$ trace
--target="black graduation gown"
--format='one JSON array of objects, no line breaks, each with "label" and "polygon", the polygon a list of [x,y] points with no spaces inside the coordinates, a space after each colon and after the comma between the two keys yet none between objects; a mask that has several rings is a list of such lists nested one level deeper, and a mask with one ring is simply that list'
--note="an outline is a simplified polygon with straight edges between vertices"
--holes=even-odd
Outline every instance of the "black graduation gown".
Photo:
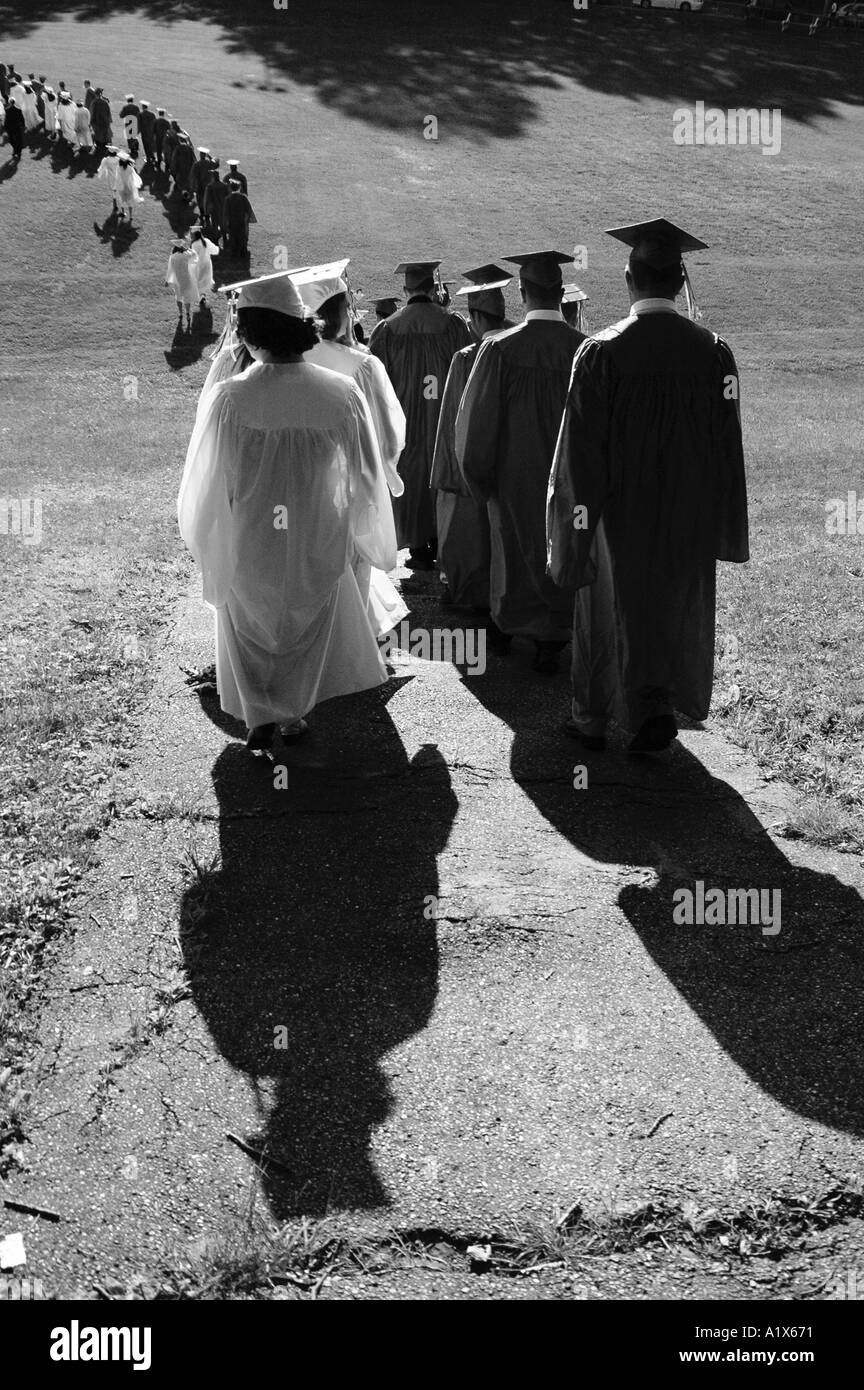
[{"label": "black graduation gown", "polygon": [[577,589],[573,638],[573,691],[577,712],[613,720],[634,733],[656,699],[697,720],[707,717],[713,680],[716,560],[743,562],[749,558],[746,487],[735,359],[721,338],[679,314],[664,310],[633,316],[587,340],[576,358],[550,484],[547,520],[551,577]]},{"label": "black graduation gown", "polygon": [[471,334],[464,320],[424,297],[416,297],[396,313],[376,326],[368,347],[384,364],[406,416],[406,444],[399,463],[399,472],[405,484],[404,495],[393,500],[399,547],[420,548],[434,540],[436,533],[435,513],[430,485],[432,462],[442,396],[454,353],[470,342]]},{"label": "black graduation gown", "polygon": [[506,634],[527,636],[537,641],[568,641],[572,624],[573,590],[555,585],[546,573],[546,495],[574,356],[584,337],[559,318],[531,319],[483,342],[460,404],[455,429],[456,451],[465,481],[476,501],[488,503],[491,547],[490,604],[494,621]]}]

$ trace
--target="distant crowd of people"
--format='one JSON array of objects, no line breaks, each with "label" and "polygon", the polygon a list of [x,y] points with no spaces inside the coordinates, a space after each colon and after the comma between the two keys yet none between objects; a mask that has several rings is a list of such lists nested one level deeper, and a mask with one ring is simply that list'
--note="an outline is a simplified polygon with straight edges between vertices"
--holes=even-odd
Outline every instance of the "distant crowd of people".
[{"label": "distant crowd of people", "polygon": [[12,150],[12,160],[19,164],[26,141],[44,140],[65,146],[75,154],[102,156],[96,178],[107,184],[113,203],[109,220],[130,226],[135,204],[142,202],[143,180],[137,166],[141,155],[152,179],[168,178],[167,195],[185,204],[199,218],[186,237],[173,240],[165,279],[175,294],[179,316],[190,324],[192,311],[214,287],[211,259],[223,249],[226,256],[241,260],[248,255],[249,226],[257,220],[248,195],[248,180],[237,159],[228,159],[224,174],[208,146],[194,147],[187,130],[166,110],[128,92],[116,115],[125,144],[113,144],[115,120],[103,89],[84,78],[80,101],[61,79],[54,89],[44,74],[23,76],[12,66],[0,63],[0,99],[2,130]]}]

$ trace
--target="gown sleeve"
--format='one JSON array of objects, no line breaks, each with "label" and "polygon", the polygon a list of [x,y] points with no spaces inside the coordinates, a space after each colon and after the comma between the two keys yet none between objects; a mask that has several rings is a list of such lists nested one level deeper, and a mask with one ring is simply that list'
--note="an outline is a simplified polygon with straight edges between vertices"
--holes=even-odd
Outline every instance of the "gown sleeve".
[{"label": "gown sleeve", "polygon": [[456,353],[452,360],[443,392],[434,449],[431,477],[432,489],[451,492],[466,496],[467,490],[460,470],[455,447],[455,428],[457,414],[468,375],[466,360],[460,353]]},{"label": "gown sleeve", "polygon": [[386,571],[394,569],[397,563],[397,543],[391,498],[370,411],[362,391],[353,383],[349,404],[349,431],[348,450],[353,482],[351,504],[351,521],[356,552],[373,566]]},{"label": "gown sleeve", "polygon": [[204,600],[215,608],[223,607],[227,601],[236,570],[236,555],[231,506],[231,460],[237,457],[239,446],[237,426],[231,405],[223,390],[215,389],[194,428],[188,448],[178,499],[178,519],[181,536],[202,571]]},{"label": "gown sleeve", "polygon": [[[547,497],[547,569],[554,582],[564,588],[579,588],[594,581],[596,569],[592,556],[594,536],[612,485],[609,449],[609,398],[608,369],[602,343],[588,338],[575,355],[565,408],[552,466]],[[586,510],[577,516],[577,506]]]},{"label": "gown sleeve", "polygon": [[749,560],[747,495],[740,411],[740,388],[736,362],[728,344],[717,338],[717,378],[712,394],[715,411],[712,434],[715,444],[715,459],[717,488],[715,559],[740,563]]},{"label": "gown sleeve", "polygon": [[366,398],[379,444],[382,462],[392,496],[402,496],[405,484],[396,471],[399,458],[405,446],[406,434],[406,417],[383,363],[375,355],[367,354],[358,373],[358,381]]},{"label": "gown sleeve", "polygon": [[486,502],[496,491],[496,470],[500,424],[504,414],[501,407],[505,391],[502,375],[501,355],[491,338],[481,346],[457,411],[455,426],[455,452],[465,483],[477,503]]}]

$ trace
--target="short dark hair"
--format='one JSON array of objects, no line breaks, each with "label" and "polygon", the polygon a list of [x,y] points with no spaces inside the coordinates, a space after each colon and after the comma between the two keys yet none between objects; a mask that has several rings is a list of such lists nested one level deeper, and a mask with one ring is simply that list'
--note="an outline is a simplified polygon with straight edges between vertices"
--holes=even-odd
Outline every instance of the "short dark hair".
[{"label": "short dark hair", "polygon": [[311,349],[319,340],[319,334],[312,318],[300,319],[268,308],[248,307],[238,309],[237,324],[238,337],[250,347],[268,351],[279,357],[301,354]]},{"label": "short dark hair", "polygon": [[674,299],[684,285],[684,269],[680,257],[676,261],[673,257],[665,264],[652,264],[632,252],[628,261],[634,287],[640,292],[655,297]]},{"label": "short dark hair", "polygon": [[409,293],[412,295],[421,294],[419,293],[427,294],[431,293],[435,287],[435,280],[434,276],[429,276],[421,281],[410,289]]},{"label": "short dark hair", "polygon": [[522,276],[521,283],[524,292],[544,308],[552,309],[559,308],[563,294],[563,283],[553,286],[543,286]]},{"label": "short dark hair", "polygon": [[488,311],[476,308],[469,310],[471,316],[484,321],[488,324],[488,330],[499,329],[504,322],[505,315],[498,316],[490,314]]},{"label": "short dark hair", "polygon": [[343,315],[348,303],[347,292],[339,292],[322,303],[317,312],[316,317],[321,320],[323,327],[321,335],[324,340],[334,340],[339,336]]}]

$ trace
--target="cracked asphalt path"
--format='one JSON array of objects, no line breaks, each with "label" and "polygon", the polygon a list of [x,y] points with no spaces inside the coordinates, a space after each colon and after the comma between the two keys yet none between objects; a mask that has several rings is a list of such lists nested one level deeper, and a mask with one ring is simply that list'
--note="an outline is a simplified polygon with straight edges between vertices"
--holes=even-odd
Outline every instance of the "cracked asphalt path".
[{"label": "cracked asphalt path", "polygon": [[[180,670],[212,661],[211,625],[194,580],[182,601],[112,822],[78,907],[77,928],[46,979],[43,1037],[47,1069],[27,1150],[28,1171],[9,1180],[9,1194],[62,1211],[59,1225],[21,1217],[31,1271],[58,1294],[172,1264],[256,1203],[281,1221],[328,1215],[351,1235],[422,1226],[483,1232],[506,1222],[661,1198],[731,1209],[774,1191],[818,1192],[859,1174],[862,1130],[862,867],[857,860],[779,838],[791,795],[712,731],[686,730],[670,756],[638,761],[618,747],[584,756],[559,731],[567,706],[567,679],[533,676],[528,650],[490,659],[485,675],[463,678],[454,667],[404,657],[387,687],[316,711],[308,739],[284,754],[288,786],[276,790],[271,766],[251,757],[212,697],[189,689]],[[709,886],[781,889],[782,930],[770,937],[755,926],[677,926],[672,921],[672,893],[700,878]],[[501,1280],[493,1293],[459,1274],[410,1278],[407,1297],[593,1297],[628,1288],[621,1261],[596,1279],[535,1293]],[[647,1297],[706,1296],[706,1284],[634,1258],[636,1286]],[[458,619],[435,605],[435,582],[411,584],[412,626],[455,627]],[[206,901],[183,874],[190,852],[205,869]],[[272,1159],[263,1175],[228,1132]],[[588,788],[573,789],[573,764],[585,761]],[[374,1279],[361,1296],[394,1297]]]}]

